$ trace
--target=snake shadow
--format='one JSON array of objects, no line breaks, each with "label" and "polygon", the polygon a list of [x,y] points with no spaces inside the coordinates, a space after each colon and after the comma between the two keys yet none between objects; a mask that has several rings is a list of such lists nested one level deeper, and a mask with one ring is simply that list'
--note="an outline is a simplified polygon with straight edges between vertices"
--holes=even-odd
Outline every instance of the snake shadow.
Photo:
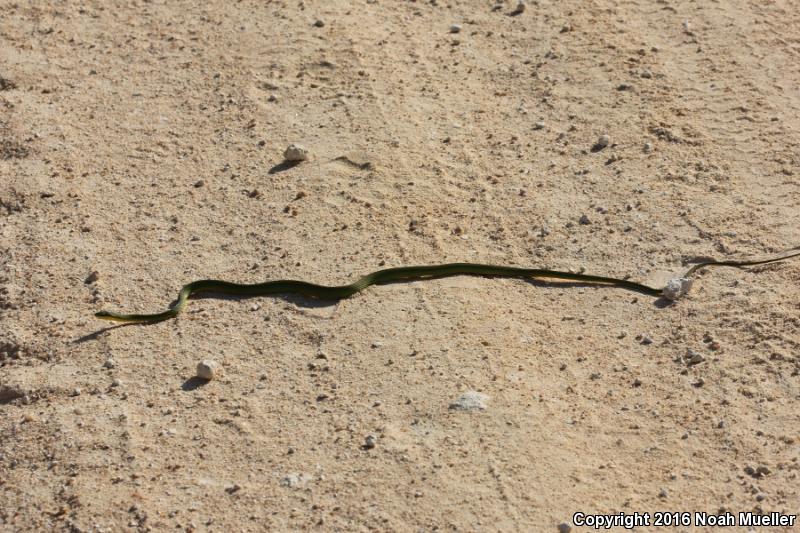
[{"label": "snake shadow", "polygon": [[[622,288],[609,284],[574,281],[550,281],[535,279],[524,279],[525,282],[539,288],[552,289],[575,288],[595,288],[623,290],[629,292],[635,292],[652,298],[653,296],[643,291],[638,291],[631,289]],[[660,309],[672,306],[676,302],[663,297],[657,297],[653,303],[654,306]]]},{"label": "snake shadow", "polygon": [[[317,299],[290,293],[283,294],[279,293],[267,296],[245,295],[234,295],[221,293],[205,292],[205,293],[194,295],[190,298],[190,301],[209,299],[236,301],[245,300],[255,298],[269,298],[282,300],[302,308],[312,309],[330,307],[338,303],[341,300],[333,299]],[[143,322],[139,323],[124,323],[103,327],[97,330],[77,338],[71,341],[72,344],[80,344],[97,339],[103,334],[117,329],[126,327],[151,325],[159,322]],[[177,304],[178,300],[174,299],[169,305],[170,308]]]},{"label": "snake shadow", "polygon": [[[334,306],[341,299],[320,299],[303,296],[295,293],[278,293],[267,296],[234,295],[210,291],[195,295],[189,299],[200,301],[208,299],[235,301],[267,297],[282,300],[302,308],[315,309]],[[622,289],[616,286],[608,284],[574,281],[551,281],[536,279],[520,279],[536,288],[553,289],[578,288],[595,288],[625,290],[632,292],[638,292],[647,296],[653,297],[646,292],[633,289]],[[117,324],[103,328],[73,340],[73,345],[96,339],[105,333],[120,328],[134,326],[149,325],[145,322],[139,323]],[[663,297],[657,297],[653,303],[657,308],[661,309],[673,306],[675,302]],[[204,379],[196,383],[191,379],[184,383],[184,387],[193,387],[185,390],[192,390],[205,384]],[[399,280],[379,285],[408,283],[409,281]],[[170,303],[170,307],[175,306],[179,300],[175,299]],[[432,276],[428,279],[444,278],[448,276]]]},{"label": "snake shadow", "polygon": [[71,343],[74,344],[79,344],[94,340],[98,338],[103,334],[107,332],[121,328],[132,326],[141,325],[134,323],[122,323],[120,324],[116,324],[109,326],[104,327],[82,336],[72,340]]},{"label": "snake shadow", "polygon": [[[199,294],[193,295],[189,301],[199,301],[207,299],[234,301],[246,300],[260,298],[267,298],[281,300],[301,307],[311,309],[318,308],[330,307],[341,301],[337,299],[321,299],[306,297],[293,293],[277,293],[270,295],[234,295],[209,291]],[[175,305],[178,300],[174,300],[170,305]]]}]

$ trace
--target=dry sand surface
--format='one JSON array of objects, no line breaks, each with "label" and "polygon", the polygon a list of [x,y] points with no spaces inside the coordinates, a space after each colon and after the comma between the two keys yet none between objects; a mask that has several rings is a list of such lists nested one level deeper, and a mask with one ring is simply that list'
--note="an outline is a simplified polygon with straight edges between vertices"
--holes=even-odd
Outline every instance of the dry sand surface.
[{"label": "dry sand surface", "polygon": [[[196,298],[179,318],[154,325],[113,326],[92,316],[98,310],[162,312],[183,284],[204,277],[246,282],[291,278],[338,285],[384,266],[466,261],[542,267],[624,277],[659,286],[697,257],[732,258],[770,255],[800,243],[800,13],[793,1],[529,1],[524,12],[511,16],[517,2],[454,0],[33,2],[2,0],[0,12],[0,529],[87,531],[560,531],[587,531],[572,524],[573,513],[683,511],[796,513],[800,504],[800,260],[743,270],[722,268],[701,272],[689,297],[673,305],[621,289],[465,277],[374,287],[336,305],[300,297]],[[192,376],[203,359],[217,360],[225,374],[205,384]],[[280,164],[290,142],[306,145],[311,159],[295,166]],[[457,410],[450,406],[468,391],[484,394],[485,409]],[[591,150],[603,134],[609,146]]]}]

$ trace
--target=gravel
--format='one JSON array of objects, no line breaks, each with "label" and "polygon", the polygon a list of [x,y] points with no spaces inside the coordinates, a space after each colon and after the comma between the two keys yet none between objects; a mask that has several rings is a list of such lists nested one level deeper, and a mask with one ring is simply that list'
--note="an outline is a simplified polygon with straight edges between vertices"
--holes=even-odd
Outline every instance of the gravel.
[{"label": "gravel", "polygon": [[472,412],[485,410],[490,397],[488,395],[474,391],[469,391],[464,393],[455,401],[449,405],[449,409],[452,410]]},{"label": "gravel", "polygon": [[295,162],[304,161],[308,159],[309,152],[304,146],[299,144],[293,143],[288,146],[284,153],[284,157],[285,161],[290,162]]},{"label": "gravel", "polygon": [[701,354],[691,349],[687,351],[686,359],[687,365],[691,366],[699,364],[705,361],[705,357]]},{"label": "gravel", "polygon": [[611,144],[610,138],[607,134],[602,134],[598,139],[593,146],[592,149],[593,152],[597,152],[603,150]]},{"label": "gravel", "polygon": [[221,369],[220,365],[216,361],[210,360],[204,360],[198,363],[196,371],[196,377],[207,380],[211,380],[221,375]]},{"label": "gravel", "polygon": [[679,299],[688,293],[692,286],[692,280],[687,278],[673,278],[668,281],[662,292],[662,296],[667,299],[675,301]]}]

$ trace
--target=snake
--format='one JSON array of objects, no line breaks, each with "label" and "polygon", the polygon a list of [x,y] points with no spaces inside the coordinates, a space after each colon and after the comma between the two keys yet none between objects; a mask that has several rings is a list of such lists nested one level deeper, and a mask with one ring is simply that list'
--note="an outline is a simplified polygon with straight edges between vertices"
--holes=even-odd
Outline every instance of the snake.
[{"label": "snake", "polygon": [[703,260],[696,263],[681,276],[670,280],[665,287],[657,288],[626,279],[556,270],[473,263],[455,263],[387,268],[367,274],[350,284],[334,286],[329,286],[297,280],[279,280],[250,284],[208,279],[190,282],[181,288],[176,302],[166,311],[150,314],[127,314],[105,311],[95,313],[96,318],[123,323],[156,323],[177,317],[185,308],[190,297],[199,293],[213,293],[234,295],[246,297],[280,294],[297,294],[314,299],[336,301],[348,298],[371,286],[435,279],[456,276],[476,276],[490,278],[513,278],[533,280],[544,280],[551,279],[595,285],[616,287],[656,297],[665,297],[673,301],[684,295],[691,286],[693,275],[700,269],[710,267],[724,267],[742,268],[776,262],[800,256],[800,246],[791,253],[759,260]]}]

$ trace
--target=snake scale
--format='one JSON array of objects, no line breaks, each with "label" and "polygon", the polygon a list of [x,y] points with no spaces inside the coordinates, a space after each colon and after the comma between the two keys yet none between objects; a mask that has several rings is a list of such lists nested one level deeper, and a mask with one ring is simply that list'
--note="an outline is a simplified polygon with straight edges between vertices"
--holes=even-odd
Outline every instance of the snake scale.
[{"label": "snake scale", "polygon": [[95,316],[101,319],[125,323],[154,323],[174,318],[182,312],[191,296],[200,293],[217,293],[244,296],[258,296],[293,293],[317,299],[336,301],[347,298],[373,285],[379,285],[442,278],[462,275],[501,278],[541,279],[552,279],[616,287],[657,297],[676,299],[686,293],[691,285],[691,276],[703,267],[722,266],[741,268],[776,262],[800,256],[800,251],[796,247],[792,253],[759,260],[720,261],[708,260],[696,263],[679,278],[672,279],[664,288],[656,288],[625,279],[544,269],[469,263],[454,263],[435,265],[400,267],[383,269],[367,274],[351,284],[336,286],[328,286],[297,280],[279,280],[253,284],[243,284],[217,280],[198,280],[184,285],[181,289],[176,303],[165,312],[149,314],[125,314],[106,311],[97,312]]}]

